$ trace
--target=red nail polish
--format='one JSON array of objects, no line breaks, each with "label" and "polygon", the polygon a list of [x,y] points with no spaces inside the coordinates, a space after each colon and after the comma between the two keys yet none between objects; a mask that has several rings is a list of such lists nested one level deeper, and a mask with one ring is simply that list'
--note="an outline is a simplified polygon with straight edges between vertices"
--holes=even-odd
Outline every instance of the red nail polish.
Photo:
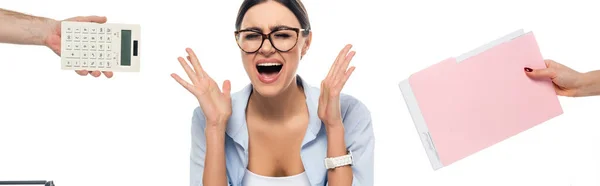
[{"label": "red nail polish", "polygon": [[534,71],[530,68],[526,67],[525,67],[525,71],[530,72]]}]

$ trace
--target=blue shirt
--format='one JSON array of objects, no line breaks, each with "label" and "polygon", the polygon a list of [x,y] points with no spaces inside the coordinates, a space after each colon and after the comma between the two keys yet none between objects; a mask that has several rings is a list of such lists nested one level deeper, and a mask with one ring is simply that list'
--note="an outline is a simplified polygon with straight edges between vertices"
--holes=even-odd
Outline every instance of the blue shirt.
[{"label": "blue shirt", "polygon": [[[345,130],[345,141],[347,148],[353,155],[353,186],[372,186],[374,177],[374,136],[370,112],[365,105],[355,98],[346,94],[340,94],[341,112]],[[327,138],[324,126],[317,114],[320,92],[319,88],[310,86],[297,75],[297,84],[303,87],[309,112],[309,122],[301,148],[301,156],[305,171],[312,186],[327,186],[327,171],[324,164],[324,160],[327,155]],[[226,130],[225,144],[226,170],[229,186],[240,186],[248,165],[248,132],[245,112],[250,94],[253,89],[251,84],[232,95],[232,114],[229,119]],[[204,133],[205,123],[205,118],[200,106],[194,110],[191,129],[192,143],[190,159],[190,186],[202,186],[206,146],[206,138]]]}]

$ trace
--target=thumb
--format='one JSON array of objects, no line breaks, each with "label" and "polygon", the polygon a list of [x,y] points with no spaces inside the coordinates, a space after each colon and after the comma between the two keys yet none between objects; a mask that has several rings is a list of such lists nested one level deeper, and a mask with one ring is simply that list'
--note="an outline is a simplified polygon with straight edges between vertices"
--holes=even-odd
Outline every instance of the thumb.
[{"label": "thumb", "polygon": [[538,79],[548,78],[553,79],[556,77],[556,73],[554,69],[550,68],[538,69],[533,69],[526,67],[525,70],[526,74],[531,78]]},{"label": "thumb", "polygon": [[231,84],[229,80],[225,80],[223,83],[223,91],[224,95],[228,98],[230,98],[231,86]]}]

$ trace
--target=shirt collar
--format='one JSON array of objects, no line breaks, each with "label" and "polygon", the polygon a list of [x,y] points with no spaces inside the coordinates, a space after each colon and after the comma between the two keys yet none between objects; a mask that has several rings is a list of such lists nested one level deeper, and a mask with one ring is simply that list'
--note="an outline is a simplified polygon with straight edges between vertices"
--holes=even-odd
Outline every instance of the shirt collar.
[{"label": "shirt collar", "polygon": [[[232,114],[227,125],[226,134],[232,138],[237,143],[243,147],[246,152],[248,148],[248,133],[246,117],[246,110],[248,103],[249,97],[252,92],[253,88],[251,84],[250,84],[232,96]],[[318,112],[318,101],[320,94],[319,89],[311,86],[298,75],[296,77],[296,83],[303,87],[304,93],[306,98],[306,102],[309,112],[309,124],[303,141],[302,146],[315,139],[321,128],[322,123],[318,117],[317,110]]]}]

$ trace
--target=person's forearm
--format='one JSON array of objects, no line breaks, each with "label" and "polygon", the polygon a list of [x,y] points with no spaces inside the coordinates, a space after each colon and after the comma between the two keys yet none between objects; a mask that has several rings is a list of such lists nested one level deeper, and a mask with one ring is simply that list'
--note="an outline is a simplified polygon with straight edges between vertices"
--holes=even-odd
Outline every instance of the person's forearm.
[{"label": "person's forearm", "polygon": [[226,170],[225,157],[225,134],[224,130],[208,128],[205,130],[206,138],[206,151],[204,172],[203,179],[203,186],[227,186]]},{"label": "person's forearm", "polygon": [[[340,156],[347,155],[347,150],[344,137],[345,135],[343,124],[340,124],[334,125],[325,125],[328,126],[337,126],[335,127],[330,127],[326,128],[328,142],[327,147],[327,157],[336,157]],[[348,186],[352,185],[353,177],[352,168],[349,166],[339,167],[334,169],[328,170],[328,186]]]},{"label": "person's forearm", "polygon": [[52,19],[28,15],[4,9],[0,9],[0,43],[22,44],[31,45],[44,45],[44,42],[50,32],[51,34],[52,26],[57,21]]},{"label": "person's forearm", "polygon": [[583,74],[583,86],[582,86],[579,94],[582,96],[593,96],[600,95],[600,70],[596,70],[598,71],[591,71]]}]

